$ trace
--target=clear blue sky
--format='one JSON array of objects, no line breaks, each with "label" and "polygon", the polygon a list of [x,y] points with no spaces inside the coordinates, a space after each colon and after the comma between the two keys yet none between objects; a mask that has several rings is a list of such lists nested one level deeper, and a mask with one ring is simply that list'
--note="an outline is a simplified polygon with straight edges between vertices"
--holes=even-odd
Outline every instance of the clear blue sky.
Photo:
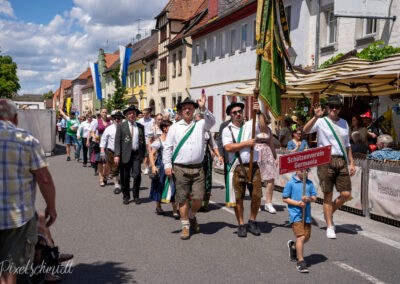
[{"label": "clear blue sky", "polygon": [[71,0],[15,0],[11,0],[10,2],[14,10],[14,15],[19,19],[21,19],[25,22],[33,22],[39,24],[47,24],[53,19],[56,14],[60,14],[61,15],[66,11],[70,10],[73,6],[73,1]]}]

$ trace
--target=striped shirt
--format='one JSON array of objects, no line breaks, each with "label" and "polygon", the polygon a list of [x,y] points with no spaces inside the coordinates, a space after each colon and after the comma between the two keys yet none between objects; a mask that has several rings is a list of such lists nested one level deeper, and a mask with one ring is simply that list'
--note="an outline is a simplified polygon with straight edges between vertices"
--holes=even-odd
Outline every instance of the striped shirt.
[{"label": "striped shirt", "polygon": [[48,166],[44,152],[37,139],[28,132],[22,129],[16,127],[11,122],[0,120],[0,230],[16,228],[23,226],[34,216],[35,209],[36,182],[31,171],[34,171]]}]

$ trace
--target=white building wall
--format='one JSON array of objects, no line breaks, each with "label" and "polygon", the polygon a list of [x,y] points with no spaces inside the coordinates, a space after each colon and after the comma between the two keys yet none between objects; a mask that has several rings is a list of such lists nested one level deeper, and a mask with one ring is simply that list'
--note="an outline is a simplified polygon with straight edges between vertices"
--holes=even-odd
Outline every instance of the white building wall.
[{"label": "white building wall", "polygon": [[108,72],[106,75],[106,82],[103,96],[104,95],[106,99],[110,98],[114,95],[115,91],[115,80],[112,78],[111,73],[112,72]]},{"label": "white building wall", "polygon": [[[158,71],[158,58],[156,58],[146,63],[146,81],[147,105],[151,105],[151,101],[154,101],[155,108],[152,113],[158,113],[163,111],[161,108],[161,102],[160,97],[158,93],[158,78],[159,80]],[[151,77],[150,66],[154,64],[154,83],[151,83]]]},{"label": "white building wall", "polygon": [[[202,89],[204,88],[207,96],[213,96],[213,112],[216,119],[216,123],[212,130],[213,132],[217,132],[221,123],[225,109],[222,109],[222,94],[226,94],[227,91],[247,81],[254,80],[256,75],[255,64],[256,66],[256,56],[254,42],[254,28],[255,14],[254,14],[237,22],[222,28],[199,38],[193,39],[192,58],[192,71],[190,92],[194,100],[200,98]],[[242,24],[247,24],[247,35],[246,48],[241,51],[240,47],[242,28]],[[235,53],[230,53],[231,30],[236,30]],[[217,40],[215,59],[210,58],[213,38],[215,35]],[[200,59],[198,64],[195,64],[196,52],[196,46],[198,43],[200,47]],[[221,34],[225,33],[225,51],[221,53]],[[204,41],[207,40],[207,60],[203,61],[204,47]],[[230,103],[227,101],[226,106]]]}]

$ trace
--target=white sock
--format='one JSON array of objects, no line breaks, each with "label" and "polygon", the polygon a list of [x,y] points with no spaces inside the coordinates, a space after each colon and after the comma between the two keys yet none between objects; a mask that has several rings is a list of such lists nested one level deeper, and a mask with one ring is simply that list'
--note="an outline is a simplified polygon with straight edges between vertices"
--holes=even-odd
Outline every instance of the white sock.
[{"label": "white sock", "polygon": [[181,220],[182,228],[186,227],[188,230],[190,227],[190,225],[189,220]]}]

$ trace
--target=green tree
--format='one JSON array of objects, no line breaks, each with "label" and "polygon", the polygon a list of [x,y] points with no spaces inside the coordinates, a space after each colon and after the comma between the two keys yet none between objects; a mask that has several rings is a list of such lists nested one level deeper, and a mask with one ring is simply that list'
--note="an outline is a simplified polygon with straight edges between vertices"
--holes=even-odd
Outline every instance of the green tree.
[{"label": "green tree", "polygon": [[17,64],[13,61],[11,56],[6,55],[2,55],[0,50],[0,97],[7,98],[12,98],[14,94],[16,94],[18,90],[20,90],[19,78],[17,76]]},{"label": "green tree", "polygon": [[54,94],[51,90],[48,92],[43,94],[42,97],[44,99],[53,99]]},{"label": "green tree", "polygon": [[121,77],[119,75],[119,65],[117,68],[112,71],[111,76],[114,80],[115,84],[115,91],[112,97],[105,102],[105,106],[109,112],[110,111],[113,110],[118,109],[122,110],[126,105],[128,100],[124,99],[124,94],[126,94],[126,87],[122,85]]}]

